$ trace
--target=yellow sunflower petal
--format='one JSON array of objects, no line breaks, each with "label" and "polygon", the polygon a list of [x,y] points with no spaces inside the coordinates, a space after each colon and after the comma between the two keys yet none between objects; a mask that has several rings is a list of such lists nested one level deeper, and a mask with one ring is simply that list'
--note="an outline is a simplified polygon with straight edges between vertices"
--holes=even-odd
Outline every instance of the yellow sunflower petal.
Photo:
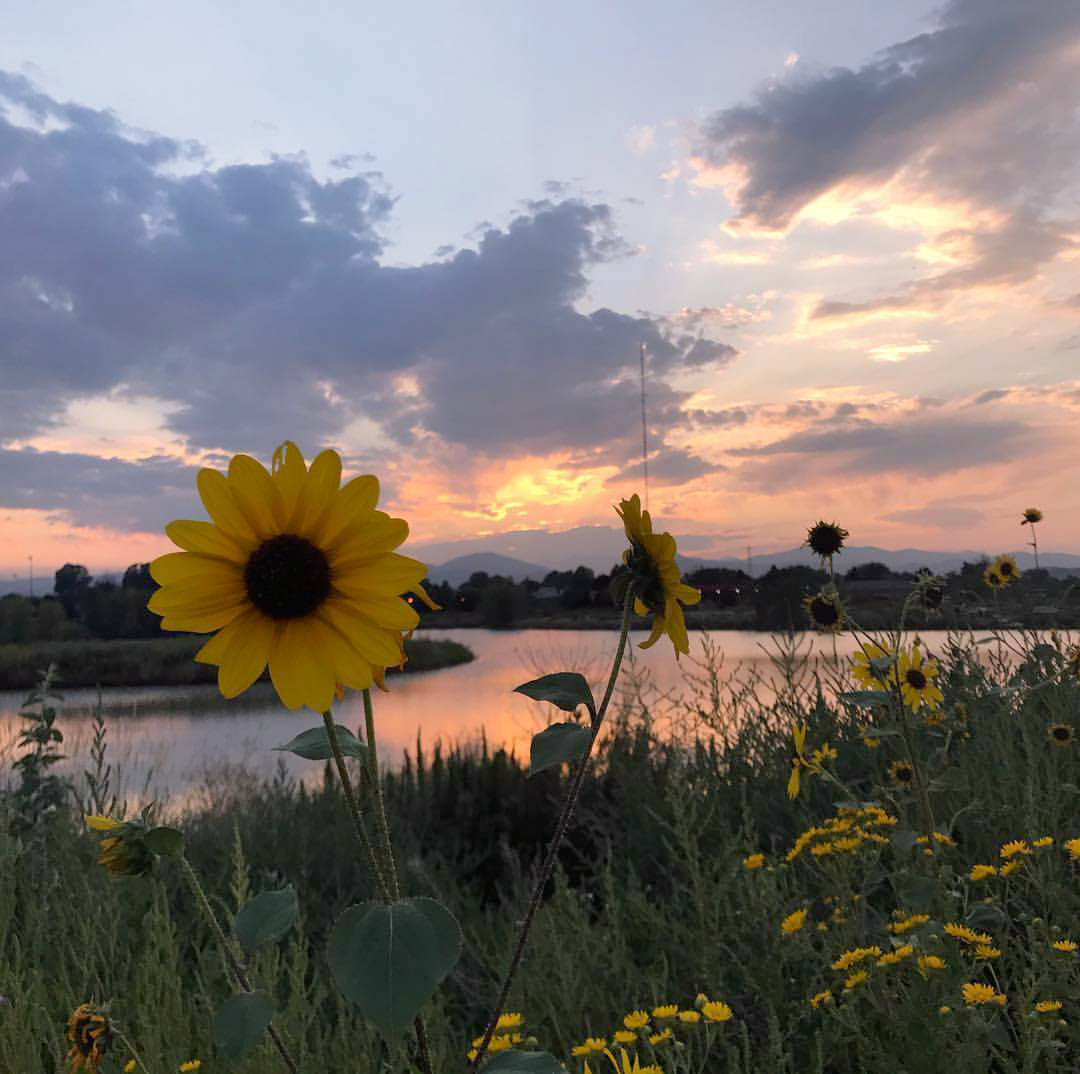
[{"label": "yellow sunflower petal", "polygon": [[190,520],[176,520],[166,525],[165,532],[174,543],[184,550],[205,555],[212,556],[243,564],[254,546],[254,541],[244,542],[230,536],[210,522]]},{"label": "yellow sunflower petal", "polygon": [[190,552],[167,553],[150,563],[150,575],[161,586],[185,582],[197,582],[208,590],[219,587],[231,588],[242,581],[242,567],[234,562]]},{"label": "yellow sunflower petal", "polygon": [[365,617],[355,604],[343,598],[331,597],[320,608],[320,615],[344,635],[363,657],[377,667],[397,666],[401,658],[400,638],[391,630],[380,628]]},{"label": "yellow sunflower petal", "polygon": [[427,574],[427,567],[419,561],[396,553],[391,553],[354,567],[335,572],[334,581],[347,580],[353,586],[396,596],[413,591]]},{"label": "yellow sunflower petal", "polygon": [[232,607],[219,609],[214,611],[197,611],[171,612],[165,615],[160,624],[163,630],[190,633],[209,633],[225,626],[244,610],[243,605],[238,604]]},{"label": "yellow sunflower petal", "polygon": [[685,605],[689,606],[697,604],[701,599],[701,592],[697,589],[681,583],[675,589],[674,596]]},{"label": "yellow sunflower petal", "polygon": [[308,537],[317,532],[323,519],[331,514],[339,491],[342,464],[338,452],[324,449],[312,462],[291,521],[291,531],[301,536]]},{"label": "yellow sunflower petal", "polygon": [[228,645],[219,666],[218,679],[220,692],[227,699],[234,698],[249,688],[259,677],[266,668],[278,629],[278,623],[253,608],[236,619],[217,636],[228,632]]},{"label": "yellow sunflower petal", "polygon": [[419,624],[419,615],[409,604],[397,596],[388,596],[354,584],[350,575],[340,579],[335,578],[334,589],[345,598],[356,603],[363,616],[378,626],[398,630],[411,630]]},{"label": "yellow sunflower petal", "polygon": [[288,527],[291,523],[306,480],[307,469],[303,456],[297,447],[291,441],[287,441],[274,452],[272,476],[281,498],[283,517]]},{"label": "yellow sunflower petal", "polygon": [[674,645],[677,657],[679,653],[689,654],[688,636],[685,624],[685,620],[682,609],[676,600],[669,598],[666,603],[664,619],[666,623],[666,630]]},{"label": "yellow sunflower petal", "polygon": [[363,475],[352,479],[340,489],[330,510],[321,521],[317,531],[311,535],[323,548],[333,545],[345,530],[360,517],[372,513],[377,503],[380,489],[378,480],[373,475]]},{"label": "yellow sunflower petal", "polygon": [[649,638],[638,646],[643,649],[651,647],[665,633],[665,622],[662,614],[657,614],[654,619],[651,625],[651,633]]},{"label": "yellow sunflower petal", "polygon": [[85,822],[90,829],[96,831],[109,831],[121,826],[121,821],[106,816],[96,815],[86,815]]},{"label": "yellow sunflower petal", "polygon": [[205,468],[200,470],[197,476],[197,487],[203,503],[215,525],[228,535],[244,542],[252,542],[258,539],[254,529],[235,502],[227,478],[216,470]]},{"label": "yellow sunflower petal", "polygon": [[318,712],[325,712],[331,707],[336,684],[332,667],[328,665],[325,656],[313,642],[313,635],[306,620],[287,620],[280,624],[270,655],[270,673],[273,684],[283,703],[292,710],[307,706]]},{"label": "yellow sunflower petal", "polygon": [[334,670],[334,676],[338,684],[355,689],[369,689],[373,681],[373,670],[371,664],[362,656],[342,633],[322,617],[315,617],[309,624],[317,643],[326,655]]},{"label": "yellow sunflower petal", "polygon": [[177,584],[160,588],[153,593],[147,603],[148,609],[155,614],[164,615],[213,613],[232,608],[243,610],[249,603],[242,585],[227,580],[211,589],[201,589],[192,584],[184,585]]},{"label": "yellow sunflower petal", "polygon": [[369,520],[365,519],[362,525],[352,526],[344,532],[335,546],[326,550],[332,572],[347,570],[390,552],[404,542],[409,532],[408,524],[402,519],[392,518],[382,512],[373,512]]},{"label": "yellow sunflower petal", "polygon": [[233,457],[229,464],[228,481],[235,503],[259,538],[264,540],[282,532],[285,520],[280,494],[269,472],[253,457],[241,454]]},{"label": "yellow sunflower petal", "polygon": [[640,598],[635,596],[634,600],[633,609],[634,613],[639,616],[644,616],[648,614],[648,608]]}]

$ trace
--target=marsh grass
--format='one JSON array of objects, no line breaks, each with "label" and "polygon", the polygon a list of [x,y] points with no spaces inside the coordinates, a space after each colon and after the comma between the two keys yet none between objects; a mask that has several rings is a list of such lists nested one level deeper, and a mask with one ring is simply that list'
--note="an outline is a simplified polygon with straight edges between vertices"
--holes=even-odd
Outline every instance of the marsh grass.
[{"label": "marsh grass", "polygon": [[[919,727],[916,746],[931,775],[936,827],[957,843],[926,855],[912,798],[887,778],[901,743],[882,728],[876,749],[862,735],[880,716],[836,701],[844,669],[802,660],[796,639],[777,639],[767,690],[760,667],[727,669],[707,638],[688,670],[686,695],[664,697],[636,667],[590,771],[510,999],[540,1043],[580,1073],[571,1049],[589,1036],[610,1037],[628,1011],[672,1001],[687,1009],[699,991],[730,1004],[736,1019],[709,1029],[713,1046],[706,1058],[703,1026],[674,1026],[683,1047],[642,1044],[638,1054],[670,1071],[862,1074],[867,1071],[1064,1073],[1080,1062],[1078,956],[1052,950],[1053,939],[1080,939],[1078,868],[1061,844],[1080,835],[1078,745],[1056,746],[1046,736],[1051,722],[1078,728],[1080,685],[1066,670],[1065,640],[1028,634],[975,649],[972,637],[954,636],[939,653],[946,698],[941,725]],[[263,1072],[275,1061],[265,1049],[234,1067],[214,1058],[208,1034],[213,1009],[228,992],[222,961],[169,864],[161,861],[151,880],[112,879],[94,865],[95,847],[72,812],[60,811],[17,841],[0,837],[0,996],[0,1070],[17,1074],[64,1071],[63,1019],[83,999],[107,1000],[153,1072],[165,1072],[197,1054],[205,1071]],[[565,774],[547,771],[530,780],[522,760],[481,742],[469,747],[417,746],[383,784],[405,891],[436,896],[462,922],[465,956],[425,1010],[434,1070],[463,1070],[467,1045],[482,1029],[565,788]],[[349,819],[333,779],[306,788],[281,770],[269,781],[233,768],[205,781],[199,801],[181,817],[189,856],[227,922],[250,893],[293,883],[302,894],[300,927],[252,961],[253,976],[277,995],[279,1024],[304,1070],[329,1074],[409,1070],[339,998],[323,956],[329,924],[346,905],[372,893],[372,882],[349,848]],[[819,777],[793,802],[785,795],[794,722],[809,724],[808,748],[827,741],[839,751],[832,769],[857,801],[875,801],[897,819],[884,845],[785,860],[800,833],[833,817],[842,794]],[[870,969],[870,980],[845,991],[832,962],[852,947],[889,946],[894,911],[928,914],[929,923],[897,937],[948,963],[923,977],[910,963]],[[970,881],[972,864],[1002,865],[1001,845],[1050,835],[1055,845],[1031,852],[1012,876]],[[941,932],[944,922],[967,920],[991,935],[1001,957],[981,962]],[[1006,1007],[965,1008],[959,988],[967,981],[986,981],[1008,995]],[[784,935],[779,922],[806,908],[804,927]],[[1035,1001],[1062,1000],[1061,1014],[1035,1015]],[[814,1010],[808,998],[827,988],[835,998]],[[763,867],[748,871],[742,860],[762,852]]]}]

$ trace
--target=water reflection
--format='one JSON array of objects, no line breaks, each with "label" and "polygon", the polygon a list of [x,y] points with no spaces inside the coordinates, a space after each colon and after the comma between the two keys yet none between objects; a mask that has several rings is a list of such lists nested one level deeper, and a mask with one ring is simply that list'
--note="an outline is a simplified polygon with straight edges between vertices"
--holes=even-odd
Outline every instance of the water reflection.
[{"label": "water reflection", "polygon": [[[600,697],[613,653],[615,636],[603,631],[519,631],[447,630],[425,635],[461,641],[476,653],[475,662],[444,670],[391,677],[389,694],[374,692],[381,761],[399,766],[405,749],[414,750],[420,734],[426,751],[439,739],[445,744],[475,740],[483,733],[492,748],[502,744],[527,758],[531,736],[558,714],[511,691],[523,681],[556,670],[577,670],[586,676]],[[271,750],[319,721],[313,713],[291,713],[280,705],[268,684],[260,684],[237,701],[225,702],[213,687],[107,689],[102,696],[108,725],[108,756],[131,802],[153,796],[185,799],[210,771],[225,772],[237,764],[268,776],[281,760],[292,773],[310,782],[322,780],[322,765]],[[78,774],[88,766],[91,718],[98,694],[92,690],[66,691],[58,722],[67,759],[57,770]],[[621,682],[644,676],[648,688],[675,699],[688,688],[683,674],[695,671],[692,661],[677,664],[666,638],[648,651],[634,647]],[[707,638],[723,652],[723,674],[757,669],[769,680],[771,669],[764,649],[772,649],[770,635],[745,632],[712,632]],[[17,733],[23,722],[17,710],[23,695],[0,692],[0,767],[9,770]],[[359,695],[353,694],[335,708],[337,722],[362,731],[363,713]],[[804,648],[811,660],[832,660],[833,638],[805,635]],[[840,657],[855,651],[857,642],[846,636],[835,641]],[[922,633],[931,650],[945,639],[939,631]],[[701,632],[691,632],[691,655],[701,656]],[[634,642],[645,640],[645,632],[635,632]]]}]

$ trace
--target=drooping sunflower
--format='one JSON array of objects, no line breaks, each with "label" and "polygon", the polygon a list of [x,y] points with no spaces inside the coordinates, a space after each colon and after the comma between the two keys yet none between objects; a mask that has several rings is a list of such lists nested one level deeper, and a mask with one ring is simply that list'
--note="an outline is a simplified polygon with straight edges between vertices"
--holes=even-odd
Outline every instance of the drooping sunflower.
[{"label": "drooping sunflower", "polygon": [[408,523],[375,509],[380,487],[376,478],[366,474],[341,485],[341,457],[333,450],[322,451],[308,467],[297,446],[288,440],[275,451],[271,473],[249,455],[234,456],[226,474],[203,468],[197,478],[198,491],[212,521],[174,521],[165,528],[169,538],[184,551],[164,555],[151,563],[151,575],[161,586],[147,604],[167,630],[214,634],[196,655],[196,660],[218,666],[218,685],[224,697],[234,698],[253,684],[269,664],[271,681],[285,706],[327,712],[336,691],[345,686],[362,689],[381,683],[385,668],[404,663],[403,634],[418,625],[418,614],[400,597],[409,591],[437,610],[420,584],[427,571],[423,563],[393,552],[408,536]]},{"label": "drooping sunflower", "polygon": [[844,540],[849,536],[849,532],[834,522],[828,523],[821,520],[808,529],[805,544],[809,546],[813,552],[824,559],[828,559],[842,550]]},{"label": "drooping sunflower", "polygon": [[83,1070],[91,1074],[96,1074],[111,1042],[112,1028],[107,1017],[95,1009],[91,1004],[83,1003],[78,1006],[70,1016],[67,1025],[67,1039],[72,1044],[67,1057],[71,1074]]},{"label": "drooping sunflower", "polygon": [[681,582],[681,574],[675,559],[676,542],[670,533],[653,534],[650,513],[641,509],[639,496],[635,494],[628,500],[622,500],[615,509],[623,520],[625,533],[632,547],[624,552],[623,558],[628,568],[627,583],[635,586],[634,612],[638,615],[654,615],[650,636],[639,648],[649,648],[665,633],[670,637],[677,655],[689,653],[688,639],[682,607],[697,604],[701,598],[700,591]]},{"label": "drooping sunflower", "polygon": [[1019,579],[1021,575],[1014,557],[1008,554],[1002,554],[997,557],[991,565],[989,569],[999,575],[1005,585],[1011,584]]},{"label": "drooping sunflower", "polygon": [[859,683],[872,690],[878,690],[891,679],[894,668],[892,663],[895,659],[895,651],[876,642],[867,642],[860,646],[860,651],[852,656],[852,675]]},{"label": "drooping sunflower", "polygon": [[905,760],[899,760],[892,762],[889,766],[889,776],[897,785],[906,788],[910,788],[914,780],[914,770],[910,762]]},{"label": "drooping sunflower", "polygon": [[1030,507],[1024,510],[1020,525],[1034,524],[1042,521],[1044,516],[1041,510],[1037,508]]},{"label": "drooping sunflower", "polygon": [[97,862],[115,876],[143,876],[150,872],[156,857],[144,840],[149,827],[144,821],[134,820],[126,822],[103,816],[92,815],[85,818],[88,827],[95,832],[106,833],[99,842],[100,856]]},{"label": "drooping sunflower", "polygon": [[838,633],[843,629],[845,617],[844,608],[838,593],[833,590],[825,589],[804,598],[802,603],[812,626],[821,633]]},{"label": "drooping sunflower", "polygon": [[1073,741],[1073,729],[1069,724],[1055,723],[1048,726],[1047,733],[1051,741],[1060,746],[1067,746]]},{"label": "drooping sunflower", "polygon": [[924,656],[919,645],[915,644],[908,650],[901,651],[896,669],[903,701],[915,712],[921,708],[934,709],[943,701],[943,693],[937,685],[938,667],[937,661]]}]

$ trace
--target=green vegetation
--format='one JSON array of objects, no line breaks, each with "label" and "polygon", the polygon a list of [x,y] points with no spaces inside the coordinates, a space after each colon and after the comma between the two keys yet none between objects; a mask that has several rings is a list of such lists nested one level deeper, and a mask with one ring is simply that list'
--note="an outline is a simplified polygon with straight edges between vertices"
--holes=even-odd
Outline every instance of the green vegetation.
[{"label": "green vegetation", "polygon": [[[41,667],[56,665],[57,683],[67,687],[92,686],[141,686],[162,685],[181,686],[217,682],[217,668],[195,663],[192,657],[206,640],[204,636],[172,635],[154,638],[109,641],[79,640],[0,645],[0,690],[29,689],[37,682]],[[432,670],[467,662],[474,656],[466,646],[447,640],[410,639],[405,642],[407,660],[405,672]]]},{"label": "green vegetation", "polygon": [[[610,1039],[628,1012],[669,1002],[689,1011],[698,992],[729,1004],[733,1020],[713,1026],[669,1021],[675,1041],[639,1042],[638,1055],[667,1073],[860,1074],[879,1071],[1064,1074],[1080,1064],[1080,962],[1069,942],[1080,943],[1078,715],[1080,696],[1075,654],[1060,637],[1027,635],[984,645],[957,635],[938,653],[943,704],[918,714],[911,734],[915,757],[929,778],[935,845],[925,842],[921,805],[902,777],[907,747],[868,694],[838,698],[858,684],[801,661],[791,642],[780,641],[772,674],[777,694],[757,676],[725,681],[712,646],[688,668],[690,694],[670,703],[639,684],[628,692],[596,752],[509,1002],[539,1042],[579,1074],[584,1064],[570,1052],[590,1035]],[[93,796],[83,788],[78,806],[51,811],[14,836],[15,789],[1,799],[0,876],[0,1044],[0,1071],[65,1070],[64,1019],[84,999],[104,1001],[154,1073],[201,1056],[203,1073],[260,1074],[282,1068],[268,1045],[237,1065],[214,1056],[210,1014],[229,992],[221,959],[173,864],[162,859],[149,878],[111,877],[94,864],[98,844],[80,825],[79,813],[109,809],[98,753]],[[337,994],[325,963],[329,924],[348,903],[374,895],[337,782],[328,769],[322,786],[304,790],[282,772],[268,783],[234,770],[209,780],[199,808],[175,817],[216,909],[228,922],[252,894],[293,884],[303,895],[301,925],[250,960],[256,986],[275,991],[278,1023],[305,1071],[338,1074],[410,1069]],[[406,895],[433,895],[453,912],[465,931],[465,955],[424,1010],[435,1071],[464,1071],[468,1045],[483,1029],[567,781],[555,768],[529,779],[519,759],[484,747],[422,750],[419,743],[400,771],[384,774],[384,790]],[[822,761],[795,801],[784,794],[793,759],[791,728],[807,725],[806,751]],[[965,1003],[963,986],[973,982],[1005,1002]],[[876,803],[863,814],[843,814],[843,802]],[[605,1057],[591,1057],[593,1072],[609,1070]],[[964,940],[962,930],[985,935],[986,944]]]}]

